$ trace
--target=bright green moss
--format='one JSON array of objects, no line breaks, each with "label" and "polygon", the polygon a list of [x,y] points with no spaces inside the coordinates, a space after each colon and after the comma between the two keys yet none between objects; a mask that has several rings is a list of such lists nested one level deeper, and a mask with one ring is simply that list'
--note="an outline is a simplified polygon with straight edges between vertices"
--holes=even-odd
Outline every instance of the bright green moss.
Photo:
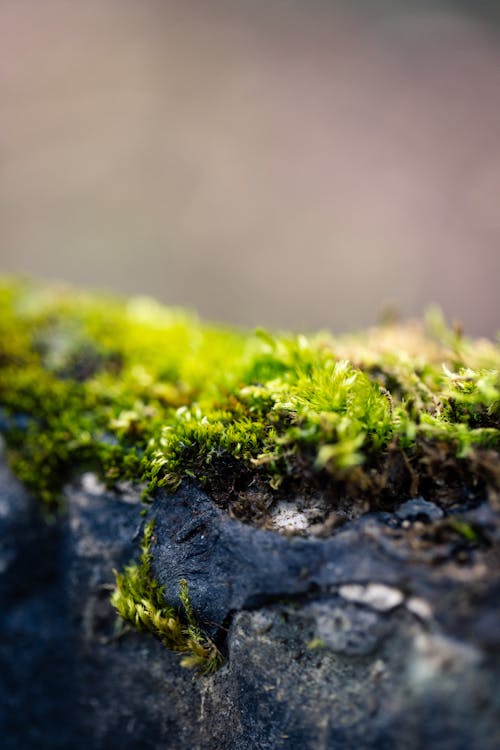
[{"label": "bright green moss", "polygon": [[427,334],[421,326],[383,327],[355,336],[331,337],[328,333],[311,336],[273,335],[266,332],[244,333],[201,323],[195,316],[140,298],[124,302],[89,295],[64,287],[42,287],[6,280],[0,287],[0,426],[7,438],[12,466],[21,478],[49,505],[57,504],[62,486],[74,472],[91,467],[111,486],[125,479],[146,483],[148,493],[161,485],[173,490],[186,475],[216,487],[221,475],[238,475],[247,486],[257,479],[272,492],[298,491],[306,485],[371,504],[383,503],[398,493],[430,487],[441,467],[449,480],[494,494],[498,491],[500,348],[492,342],[467,340],[447,329],[437,313],[432,313]]},{"label": "bright green moss", "polygon": [[150,521],[145,525],[139,562],[133,562],[124,568],[123,573],[115,573],[116,586],[111,597],[111,602],[123,620],[138,630],[152,632],[169,650],[186,655],[181,660],[181,666],[196,670],[199,674],[209,674],[217,670],[222,662],[222,657],[216,646],[202,631],[197,622],[189,600],[188,587],[186,580],[180,581],[180,590],[179,595],[184,609],[183,617],[172,607],[165,604],[164,590],[152,576],[151,567],[152,556],[150,551],[154,530],[154,522]]}]

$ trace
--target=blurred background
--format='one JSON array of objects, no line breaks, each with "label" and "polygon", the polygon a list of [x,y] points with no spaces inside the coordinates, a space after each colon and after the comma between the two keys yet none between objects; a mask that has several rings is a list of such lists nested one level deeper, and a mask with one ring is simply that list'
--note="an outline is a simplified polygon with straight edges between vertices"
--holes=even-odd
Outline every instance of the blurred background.
[{"label": "blurred background", "polygon": [[196,308],[203,317],[237,324],[341,331],[371,324],[388,304],[398,308],[403,317],[421,314],[429,303],[437,302],[450,320],[461,320],[468,334],[493,336],[500,327],[500,3],[407,0],[89,0],[0,0],[0,271],[75,282],[89,287],[153,295],[168,303]]}]

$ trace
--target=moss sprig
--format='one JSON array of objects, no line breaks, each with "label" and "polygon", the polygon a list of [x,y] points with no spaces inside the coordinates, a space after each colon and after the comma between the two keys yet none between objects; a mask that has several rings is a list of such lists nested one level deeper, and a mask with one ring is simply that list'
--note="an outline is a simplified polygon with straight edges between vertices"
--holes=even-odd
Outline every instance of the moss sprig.
[{"label": "moss sprig", "polygon": [[150,520],[145,526],[141,544],[141,554],[138,562],[133,562],[126,566],[122,572],[115,572],[116,584],[111,597],[111,603],[122,619],[138,630],[150,632],[156,637],[170,650],[184,655],[180,663],[185,667],[205,675],[212,673],[218,669],[222,662],[222,657],[216,646],[203,631],[196,618],[189,598],[188,583],[184,580],[180,581],[179,597],[184,611],[179,612],[165,602],[164,589],[153,576],[151,568],[151,547],[154,531],[154,520]]}]

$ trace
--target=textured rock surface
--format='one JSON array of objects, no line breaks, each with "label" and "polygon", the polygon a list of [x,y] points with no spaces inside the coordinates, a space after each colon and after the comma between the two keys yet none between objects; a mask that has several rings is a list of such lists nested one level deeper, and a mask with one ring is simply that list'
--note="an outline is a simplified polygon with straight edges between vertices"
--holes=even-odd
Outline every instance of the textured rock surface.
[{"label": "textured rock surface", "polygon": [[47,523],[38,513],[38,507],[2,463],[0,473],[1,545],[0,549],[2,606],[0,617],[0,726],[4,750],[64,748],[176,748],[195,747],[199,733],[196,721],[200,700],[198,687],[179,665],[177,659],[152,638],[132,632],[121,638],[114,637],[116,618],[109,604],[109,587],[113,580],[113,569],[127,561],[133,553],[133,540],[138,529],[139,509],[130,498],[85,490],[68,489],[68,513],[64,521]]},{"label": "textured rock surface", "polygon": [[[368,515],[344,527],[328,540],[291,538],[245,526],[218,510],[198,488],[185,484],[175,496],[159,496],[147,514],[155,517],[154,571],[175,604],[179,578],[186,577],[197,616],[218,640],[227,657],[224,667],[212,677],[195,679],[152,637],[132,632],[115,634],[115,617],[107,601],[114,570],[136,553],[140,518],[136,495],[107,493],[89,477],[66,491],[68,512],[64,519],[47,524],[28,495],[2,464],[0,471],[1,713],[2,748],[185,748],[241,750],[283,748],[301,749],[428,748],[492,750],[500,745],[500,709],[499,520],[487,504],[461,512],[462,535],[448,527],[437,508],[420,501],[402,505],[399,514]],[[462,534],[473,527],[474,542]]]},{"label": "textured rock surface", "polygon": [[29,495],[11,474],[0,455],[0,719],[2,746],[8,750],[24,747],[43,747],[47,736],[52,735],[54,748],[67,747],[69,738],[67,718],[71,703],[72,680],[68,678],[71,672],[72,650],[69,636],[65,597],[62,591],[62,568],[59,564],[61,529],[53,524],[47,525],[37,512],[37,508]]}]

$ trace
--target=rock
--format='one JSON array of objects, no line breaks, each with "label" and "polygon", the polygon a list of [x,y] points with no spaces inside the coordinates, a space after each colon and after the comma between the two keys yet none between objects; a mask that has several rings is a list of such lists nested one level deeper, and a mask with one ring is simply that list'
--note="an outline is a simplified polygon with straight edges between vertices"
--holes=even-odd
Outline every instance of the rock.
[{"label": "rock", "polygon": [[2,558],[11,561],[8,569],[4,564],[0,582],[3,593],[8,586],[10,594],[2,598],[0,658],[0,724],[3,748],[7,750],[47,750],[55,748],[80,750],[122,748],[157,748],[167,746],[174,748],[196,747],[199,730],[192,714],[197,712],[200,699],[198,686],[193,683],[191,674],[179,666],[179,660],[152,638],[135,632],[117,638],[115,630],[116,616],[108,603],[114,568],[120,568],[133,554],[135,537],[139,526],[138,495],[133,499],[106,492],[96,493],[96,484],[85,480],[86,489],[70,487],[66,495],[68,514],[63,520],[48,523],[39,516],[38,507],[2,463],[0,467],[1,531],[9,531],[11,543],[7,556],[2,549]]},{"label": "rock", "polygon": [[374,611],[352,604],[347,604],[337,597],[333,600],[316,602],[304,606],[302,610],[304,617],[313,620],[315,628],[315,636],[308,646],[312,648],[323,646],[337,653],[349,655],[366,655],[372,653],[391,629],[390,620],[381,617]]},{"label": "rock", "polygon": [[422,620],[430,620],[432,617],[432,609],[429,603],[424,599],[417,597],[409,597],[406,602],[406,605],[409,611]]},{"label": "rock", "polygon": [[403,602],[404,596],[402,592],[398,589],[381,584],[371,583],[365,586],[357,584],[349,584],[341,586],[339,589],[340,596],[350,601],[369,606],[379,611],[389,611],[398,606]]},{"label": "rock", "polygon": [[0,457],[0,724],[3,749],[8,750],[23,748],[43,748],[51,746],[56,749],[70,747],[73,734],[67,720],[72,704],[72,646],[62,582],[62,568],[60,557],[61,527],[41,517],[38,505],[7,468],[2,451]]},{"label": "rock", "polygon": [[407,520],[417,520],[422,519],[426,521],[435,521],[441,519],[444,514],[443,510],[435,504],[420,497],[405,502],[396,509],[395,513],[396,517],[404,521]]},{"label": "rock", "polygon": [[213,504],[207,496],[194,485],[186,482],[175,495],[159,494],[151,510],[155,523],[156,538],[162,541],[153,547],[154,558],[153,567],[155,575],[166,588],[168,601],[176,606],[180,604],[177,594],[179,579],[187,578],[193,605],[205,627],[213,634],[234,611],[252,609],[270,602],[289,597],[309,598],[346,582],[364,582],[373,578],[388,585],[397,584],[405,578],[403,568],[389,564],[388,556],[363,522],[346,525],[333,537],[326,539],[287,537],[273,532],[260,530],[232,519]]},{"label": "rock", "polygon": [[130,486],[121,493],[107,492],[90,474],[66,489],[67,516],[47,524],[26,492],[0,462],[1,593],[0,693],[2,748],[114,749],[273,750],[404,749],[492,750],[500,745],[499,634],[498,515],[484,505],[467,512],[465,519],[477,529],[476,542],[456,536],[456,544],[468,546],[468,559],[460,561],[451,542],[446,557],[433,564],[411,529],[390,527],[386,514],[370,514],[347,523],[327,539],[291,537],[250,527],[228,517],[194,484],[184,483],[174,495],[158,493],[145,518],[155,518],[153,568],[171,604],[178,605],[179,580],[186,577],[195,614],[224,651],[225,663],[213,676],[195,678],[179,665],[179,659],[148,634],[116,630],[116,617],[108,602],[113,573],[137,553],[141,522],[138,494]]}]

